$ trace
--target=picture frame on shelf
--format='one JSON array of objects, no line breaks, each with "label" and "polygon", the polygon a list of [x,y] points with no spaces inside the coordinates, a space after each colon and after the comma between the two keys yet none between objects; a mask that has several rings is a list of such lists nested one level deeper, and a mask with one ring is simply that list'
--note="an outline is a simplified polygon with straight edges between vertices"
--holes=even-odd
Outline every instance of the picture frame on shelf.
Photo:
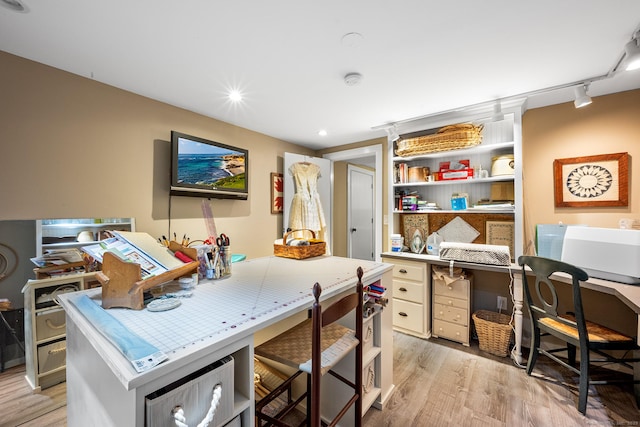
[{"label": "picture frame on shelf", "polygon": [[501,245],[508,246],[512,261],[514,261],[515,251],[515,221],[486,221],[486,243],[490,245]]},{"label": "picture frame on shelf", "polygon": [[270,178],[271,187],[271,213],[274,214],[282,213],[283,211],[284,196],[283,187],[283,175],[280,173],[270,173],[271,179]]},{"label": "picture frame on shelf", "polygon": [[629,154],[625,153],[618,153],[559,159],[554,160],[554,191],[555,207],[605,207],[628,206],[629,182],[628,177]]}]

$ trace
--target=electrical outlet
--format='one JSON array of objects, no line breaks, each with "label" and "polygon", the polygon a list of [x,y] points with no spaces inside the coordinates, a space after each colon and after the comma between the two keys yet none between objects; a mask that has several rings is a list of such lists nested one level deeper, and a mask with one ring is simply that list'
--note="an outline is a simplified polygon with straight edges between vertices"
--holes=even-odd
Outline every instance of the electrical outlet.
[{"label": "electrical outlet", "polygon": [[506,310],[507,308],[507,298],[502,296],[497,296],[497,309],[500,310]]}]

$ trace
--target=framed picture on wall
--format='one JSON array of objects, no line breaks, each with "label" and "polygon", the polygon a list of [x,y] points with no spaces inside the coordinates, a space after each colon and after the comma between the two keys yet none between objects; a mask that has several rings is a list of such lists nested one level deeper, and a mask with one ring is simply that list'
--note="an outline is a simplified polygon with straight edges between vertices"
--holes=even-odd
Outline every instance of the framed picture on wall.
[{"label": "framed picture on wall", "polygon": [[283,211],[284,196],[283,191],[283,175],[279,173],[271,173],[271,214],[282,213]]},{"label": "framed picture on wall", "polygon": [[554,160],[554,191],[556,207],[597,207],[628,206],[628,195],[629,191],[628,170],[629,157],[628,153],[609,154],[559,159]]}]

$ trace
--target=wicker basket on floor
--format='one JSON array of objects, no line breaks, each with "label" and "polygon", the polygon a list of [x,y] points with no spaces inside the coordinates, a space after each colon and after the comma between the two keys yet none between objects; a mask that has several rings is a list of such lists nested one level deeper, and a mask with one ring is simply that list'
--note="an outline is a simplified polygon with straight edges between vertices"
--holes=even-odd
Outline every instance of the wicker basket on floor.
[{"label": "wicker basket on floor", "polygon": [[396,155],[401,156],[411,156],[472,147],[481,144],[483,125],[463,124],[458,124],[442,127],[437,133],[411,138],[400,140],[397,143]]},{"label": "wicker basket on floor", "polygon": [[477,310],[472,316],[479,341],[479,346],[480,350],[498,356],[504,357],[508,355],[509,346],[513,330],[510,324],[511,317],[505,314],[484,310]]}]

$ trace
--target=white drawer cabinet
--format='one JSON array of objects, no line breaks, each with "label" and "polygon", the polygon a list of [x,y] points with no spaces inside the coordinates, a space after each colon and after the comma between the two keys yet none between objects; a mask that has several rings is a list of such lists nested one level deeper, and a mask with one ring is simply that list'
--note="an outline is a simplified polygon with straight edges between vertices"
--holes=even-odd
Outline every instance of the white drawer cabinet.
[{"label": "white drawer cabinet", "polygon": [[456,341],[468,346],[470,337],[469,330],[471,311],[471,289],[473,280],[473,276],[468,274],[465,279],[460,279],[453,281],[444,280],[439,278],[435,275],[432,276],[433,298],[433,328],[432,333],[434,337],[439,337]]},{"label": "white drawer cabinet", "polygon": [[431,337],[429,326],[431,301],[430,303],[427,281],[427,264],[423,262],[387,258],[382,261],[394,264],[392,285],[393,289],[393,327],[398,331],[423,338]]}]

